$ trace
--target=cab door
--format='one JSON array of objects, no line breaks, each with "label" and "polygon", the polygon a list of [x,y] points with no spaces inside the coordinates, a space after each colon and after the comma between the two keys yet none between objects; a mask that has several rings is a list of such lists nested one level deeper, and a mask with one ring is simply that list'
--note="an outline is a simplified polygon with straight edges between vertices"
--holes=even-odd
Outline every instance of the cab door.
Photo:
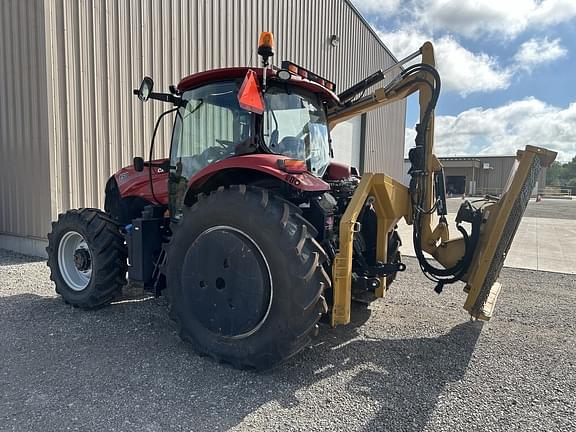
[{"label": "cab door", "polygon": [[172,217],[176,220],[180,218],[183,203],[191,178],[212,163],[235,156],[239,153],[239,146],[254,134],[253,121],[253,114],[243,109],[239,105],[237,96],[239,87],[237,80],[229,80],[210,83],[190,90],[183,93],[182,98],[186,104],[178,110],[173,133],[171,155],[171,169],[168,182],[169,202]]}]

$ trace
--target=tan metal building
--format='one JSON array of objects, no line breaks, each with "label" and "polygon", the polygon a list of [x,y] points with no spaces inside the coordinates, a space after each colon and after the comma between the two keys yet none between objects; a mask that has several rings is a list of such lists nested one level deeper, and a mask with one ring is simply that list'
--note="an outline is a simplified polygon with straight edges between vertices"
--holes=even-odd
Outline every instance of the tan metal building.
[{"label": "tan metal building", "polygon": [[[460,196],[461,194],[482,196],[487,194],[497,196],[503,193],[517,157],[512,156],[485,156],[463,157],[443,157],[439,158],[444,168],[447,196],[454,195]],[[546,168],[542,168],[535,187],[534,194],[537,194],[539,190],[543,190],[545,186],[546,172]],[[404,182],[408,185],[409,179],[407,173],[410,166],[408,159],[405,159],[405,178]]]},{"label": "tan metal building", "polygon": [[[103,206],[105,182],[112,173],[131,162],[133,157],[147,155],[154,122],[164,107],[159,103],[141,104],[130,94],[144,75],[153,76],[157,89],[165,89],[185,75],[213,68],[248,65],[257,66],[256,44],[260,30],[274,31],[277,46],[275,63],[287,58],[337,83],[337,90],[343,90],[376,70],[390,66],[395,59],[349,1],[327,0],[1,0],[0,9],[0,247],[42,256],[51,221],[68,208]],[[400,102],[338,127],[334,133],[336,157],[367,171],[384,171],[401,179],[404,144],[405,102]],[[166,123],[162,128],[156,156],[167,153],[171,125]]]}]

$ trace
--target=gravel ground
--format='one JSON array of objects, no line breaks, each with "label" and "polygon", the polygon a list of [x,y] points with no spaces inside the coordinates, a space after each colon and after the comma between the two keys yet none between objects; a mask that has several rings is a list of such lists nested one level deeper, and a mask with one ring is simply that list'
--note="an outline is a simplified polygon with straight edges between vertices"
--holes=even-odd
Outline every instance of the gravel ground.
[{"label": "gravel ground", "polygon": [[576,431],[576,326],[572,320],[576,310],[576,285],[575,276],[504,268],[500,281],[505,285],[495,318],[489,324],[471,323],[462,307],[464,297],[459,287],[448,287],[440,297],[433,293],[431,284],[420,273],[414,260],[407,259],[408,271],[401,275],[386,299],[374,303],[369,309],[354,307],[354,325],[332,330],[323,326],[314,345],[279,368],[265,373],[237,371],[193,354],[189,346],[179,340],[167,318],[165,301],[136,295],[96,312],[85,312],[70,308],[54,295],[45,263],[0,250],[0,431],[115,431],[318,430],[513,431]]}]

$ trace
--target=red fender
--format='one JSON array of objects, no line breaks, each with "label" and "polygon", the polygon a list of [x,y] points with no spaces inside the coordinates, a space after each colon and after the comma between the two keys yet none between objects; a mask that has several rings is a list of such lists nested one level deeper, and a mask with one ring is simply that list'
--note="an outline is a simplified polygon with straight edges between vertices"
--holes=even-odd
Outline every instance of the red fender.
[{"label": "red fender", "polygon": [[[297,174],[289,174],[278,168],[277,160],[290,159],[286,156],[271,154],[251,154],[228,158],[211,164],[201,170],[191,177],[188,183],[189,188],[199,189],[208,180],[214,175],[226,169],[250,169],[264,173],[279,179],[300,190],[314,192],[330,190],[330,186],[321,179],[308,172]],[[154,196],[157,200],[161,204],[167,205],[169,200],[168,193],[168,173],[157,167],[152,168],[152,179],[154,187],[154,195],[153,197],[149,182],[149,172],[147,167],[141,172],[137,172],[132,165],[120,169],[114,176],[118,185],[121,197],[139,197],[154,203]],[[164,163],[166,159],[152,161],[156,164]]]},{"label": "red fender", "polygon": [[308,172],[297,174],[290,174],[278,168],[277,161],[291,158],[274,154],[248,154],[229,158],[213,163],[203,169],[190,178],[188,185],[189,188],[198,189],[211,177],[219,172],[228,169],[249,169],[261,172],[277,178],[300,190],[314,192],[330,190],[330,186],[321,179]]}]

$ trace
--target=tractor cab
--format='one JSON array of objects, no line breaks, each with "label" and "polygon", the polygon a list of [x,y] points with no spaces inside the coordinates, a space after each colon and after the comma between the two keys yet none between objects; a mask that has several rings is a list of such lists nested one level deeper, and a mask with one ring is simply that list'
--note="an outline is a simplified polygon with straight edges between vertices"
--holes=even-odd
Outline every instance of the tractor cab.
[{"label": "tractor cab", "polygon": [[[122,168],[110,180],[106,188],[107,208],[122,223],[127,224],[140,215],[146,205],[165,205],[173,220],[179,220],[183,203],[192,204],[197,193],[208,191],[216,185],[226,185],[248,180],[275,183],[274,187],[280,187],[313,192],[329,190],[330,186],[321,179],[326,176],[332,154],[327,112],[339,104],[334,83],[290,62],[284,61],[281,68],[255,68],[241,67],[217,69],[198,73],[185,77],[167,93],[153,92],[154,81],[146,76],[135,93],[143,103],[151,99],[170,103],[174,105],[157,119],[155,133],[164,116],[173,115],[173,129],[169,155],[161,160],[152,160],[155,132],[151,143],[149,161],[135,156],[133,165]],[[343,176],[349,175],[349,170],[345,167]]]},{"label": "tractor cab", "polygon": [[[264,163],[281,175],[286,173],[281,169],[295,171],[300,174],[305,172],[320,178],[324,175],[330,162],[331,152],[327,116],[327,109],[337,102],[337,96],[322,85],[306,79],[285,69],[245,68],[229,68],[196,74],[183,79],[178,86],[178,99],[170,155],[169,198],[171,211],[177,215],[189,186],[197,190],[207,183],[212,173],[222,175],[222,167],[231,175],[233,170],[260,169]],[[241,158],[245,155],[266,155],[266,159]],[[264,88],[264,73],[267,77]]]}]

